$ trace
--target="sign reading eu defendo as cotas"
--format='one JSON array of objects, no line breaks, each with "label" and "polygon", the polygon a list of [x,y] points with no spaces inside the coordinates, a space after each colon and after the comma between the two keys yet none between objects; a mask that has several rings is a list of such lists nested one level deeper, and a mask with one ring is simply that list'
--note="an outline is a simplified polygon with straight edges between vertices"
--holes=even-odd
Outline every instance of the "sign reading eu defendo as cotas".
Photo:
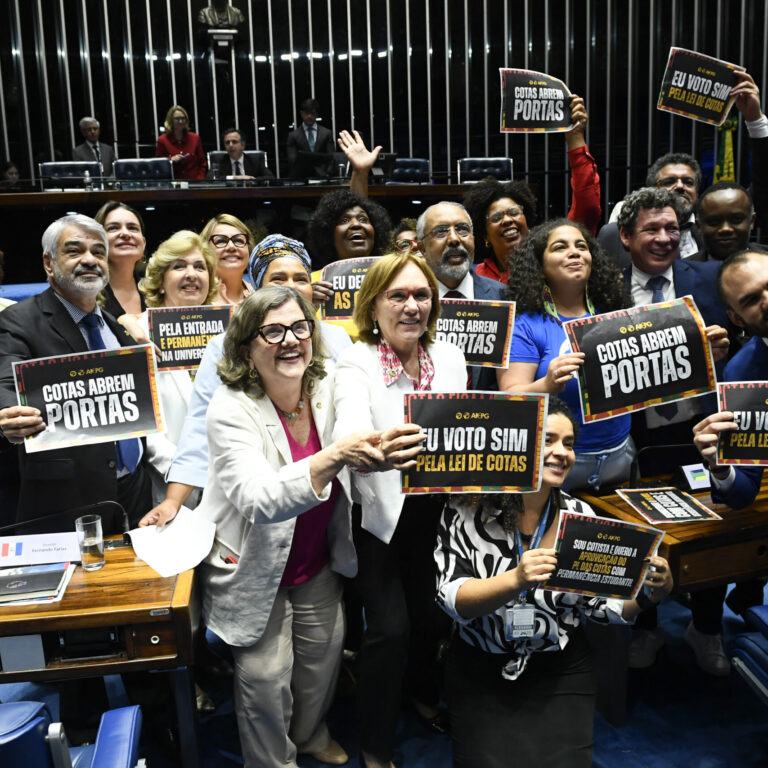
[{"label": "sign reading eu defendo as cotas", "polygon": [[768,381],[723,382],[718,385],[719,410],[732,412],[738,428],[734,430],[721,432],[718,443],[717,463],[727,465],[768,466]]},{"label": "sign reading eu defendo as cotas", "polygon": [[715,391],[716,381],[713,360],[703,321],[692,297],[687,297],[568,321],[562,324],[573,351],[585,353],[585,362],[577,372],[584,423],[611,418],[633,411]]},{"label": "sign reading eu defendo as cotas", "polygon": [[571,112],[571,94],[567,86],[560,80],[544,73],[529,70],[500,68],[501,96],[501,132],[566,132],[572,129]]},{"label": "sign reading eu defendo as cotas", "polygon": [[232,315],[233,306],[212,305],[191,307],[166,307],[148,308],[147,313],[150,338],[159,352],[156,356],[157,370],[196,370],[207,345],[211,338],[226,331]]},{"label": "sign reading eu defendo as cotas", "polygon": [[685,49],[671,47],[657,105],[658,109],[678,114],[699,121],[720,125],[725,121],[734,99],[731,92],[737,81],[734,73],[745,71],[743,67]]},{"label": "sign reading eu defendo as cotas", "polygon": [[163,420],[156,387],[154,358],[150,344],[116,349],[49,357],[13,363],[13,368],[19,404],[39,409],[46,427],[43,431],[25,438],[25,448],[28,453],[143,436],[150,433],[164,431]]},{"label": "sign reading eu defendo as cotas", "polygon": [[548,395],[480,392],[444,393],[417,392],[404,395],[405,422],[421,425],[426,437],[422,451],[416,458],[416,466],[402,472],[402,489],[404,493],[427,493],[530,492],[540,488],[543,460],[544,427],[548,404]]},{"label": "sign reading eu defendo as cotas", "polygon": [[468,365],[502,368],[508,367],[510,347],[513,330],[515,307],[514,302],[482,300],[441,299],[441,314],[437,321],[436,338],[453,343],[461,348]]},{"label": "sign reading eu defendo as cotas", "polygon": [[341,260],[328,264],[322,269],[321,279],[332,283],[334,294],[321,307],[321,315],[323,319],[334,320],[351,320],[354,310],[356,297],[369,268],[375,261],[377,257],[363,257]]}]

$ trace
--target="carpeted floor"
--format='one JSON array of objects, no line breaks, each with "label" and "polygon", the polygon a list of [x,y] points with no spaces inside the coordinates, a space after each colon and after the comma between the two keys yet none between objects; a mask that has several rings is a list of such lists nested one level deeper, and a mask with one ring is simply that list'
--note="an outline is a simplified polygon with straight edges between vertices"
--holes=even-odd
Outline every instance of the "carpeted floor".
[{"label": "carpeted floor", "polygon": [[[599,714],[596,719],[594,765],[600,768],[764,768],[768,765],[768,710],[735,672],[723,679],[706,676],[696,667],[692,652],[682,638],[690,613],[676,602],[669,601],[661,607],[661,623],[667,635],[667,644],[650,670],[630,671],[629,690],[629,723],[623,728],[612,728]],[[216,712],[200,718],[204,768],[227,768],[242,765],[231,698],[225,684],[215,692]],[[450,768],[450,739],[427,733],[412,711],[404,711],[399,728],[399,744],[394,762],[398,768]],[[358,768],[355,703],[353,694],[340,694],[328,719],[331,732],[351,755],[349,768]],[[0,701],[44,697],[56,714],[58,710],[57,696],[51,687],[29,684],[0,685]],[[726,608],[725,627],[726,645],[730,637],[744,629],[744,623]],[[143,750],[150,768],[164,768],[172,764],[159,755],[149,742]],[[118,679],[109,679],[110,701],[115,705],[122,705],[124,695]],[[299,764],[303,768],[318,768],[321,764],[308,757],[300,757]]]}]

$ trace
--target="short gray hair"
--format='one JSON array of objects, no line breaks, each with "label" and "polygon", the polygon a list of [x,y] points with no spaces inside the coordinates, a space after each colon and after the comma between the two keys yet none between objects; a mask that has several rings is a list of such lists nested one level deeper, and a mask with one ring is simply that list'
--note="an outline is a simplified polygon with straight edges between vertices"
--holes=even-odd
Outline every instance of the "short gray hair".
[{"label": "short gray hair", "polygon": [[679,195],[665,188],[645,187],[628,194],[624,199],[617,221],[619,228],[624,228],[628,234],[633,234],[640,210],[656,210],[671,207],[675,212],[679,225],[685,223],[686,212],[685,203]]},{"label": "short gray hair", "polygon": [[454,206],[460,209],[466,214],[471,227],[472,218],[466,208],[460,203],[453,201],[441,201],[430,206],[418,217],[416,229],[418,240],[423,241],[425,234],[425,224],[428,213],[436,206],[446,204]]},{"label": "short gray hair", "polygon": [[49,254],[53,260],[57,262],[58,252],[58,242],[62,232],[67,226],[76,226],[99,237],[108,251],[108,241],[106,232],[102,225],[92,218],[82,214],[70,214],[58,219],[48,226],[42,237],[43,254]]},{"label": "short gray hair", "polygon": [[81,118],[78,125],[82,132],[88,124],[95,123],[100,127],[100,122],[94,117],[90,116],[86,116]]}]

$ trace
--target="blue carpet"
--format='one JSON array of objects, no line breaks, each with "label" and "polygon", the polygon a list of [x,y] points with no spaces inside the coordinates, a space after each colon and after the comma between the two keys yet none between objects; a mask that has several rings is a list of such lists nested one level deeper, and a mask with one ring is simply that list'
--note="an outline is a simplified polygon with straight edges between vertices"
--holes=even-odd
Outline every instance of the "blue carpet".
[{"label": "blue carpet", "polygon": [[[696,667],[692,652],[682,638],[690,617],[688,610],[674,601],[667,601],[660,610],[661,624],[667,636],[667,644],[660,652],[656,664],[648,670],[630,671],[629,690],[629,723],[623,728],[613,728],[599,714],[596,718],[594,764],[598,768],[763,768],[768,765],[768,710],[734,671],[728,678],[716,678],[704,675]],[[230,691],[224,683],[214,694],[216,712],[201,718],[201,739],[203,747],[204,768],[231,768],[242,765]],[[399,727],[395,763],[398,768],[450,768],[450,740],[427,732],[412,711],[404,711]],[[329,716],[330,731],[351,755],[349,768],[357,768],[357,720],[354,696],[340,694]],[[0,685],[0,701],[43,697],[56,714],[58,710],[57,698],[53,687],[33,684]],[[726,644],[731,637],[744,629],[744,623],[727,609],[724,624]],[[171,765],[148,743],[143,751],[151,768],[166,768]],[[124,704],[124,694],[117,678],[110,678],[107,685],[112,706]],[[321,768],[321,763],[303,755],[299,760],[301,768]]]}]

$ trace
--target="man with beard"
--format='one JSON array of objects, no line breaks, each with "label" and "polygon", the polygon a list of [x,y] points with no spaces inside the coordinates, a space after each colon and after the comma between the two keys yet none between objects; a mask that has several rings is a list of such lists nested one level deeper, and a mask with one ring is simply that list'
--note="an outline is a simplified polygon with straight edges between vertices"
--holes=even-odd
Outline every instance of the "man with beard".
[{"label": "man with beard", "polygon": [[[41,413],[33,407],[17,405],[12,362],[130,345],[136,343],[111,316],[101,311],[95,299],[108,281],[107,234],[97,221],[77,213],[57,220],[47,228],[42,239],[44,269],[51,287],[40,294],[12,306],[0,314],[0,432],[9,443],[21,445],[27,435],[38,433],[46,428]],[[51,516],[39,529],[47,532],[72,529],[72,523],[62,512],[99,501],[114,500],[124,507],[132,527],[151,506],[150,482],[142,467],[143,445],[138,438],[28,454],[22,447],[17,448],[21,481],[16,519],[20,521]],[[19,532],[30,533],[33,527],[25,525]]]},{"label": "man with beard", "polygon": [[[461,204],[454,202],[441,202],[431,206],[422,213],[417,222],[417,236],[420,249],[424,254],[437,279],[441,298],[457,298],[485,300],[499,300],[504,298],[505,286],[497,281],[476,274],[471,267],[474,259],[474,239],[471,220],[468,212]],[[471,380],[468,388],[478,390],[497,390],[495,369],[475,366],[468,369]]]}]

